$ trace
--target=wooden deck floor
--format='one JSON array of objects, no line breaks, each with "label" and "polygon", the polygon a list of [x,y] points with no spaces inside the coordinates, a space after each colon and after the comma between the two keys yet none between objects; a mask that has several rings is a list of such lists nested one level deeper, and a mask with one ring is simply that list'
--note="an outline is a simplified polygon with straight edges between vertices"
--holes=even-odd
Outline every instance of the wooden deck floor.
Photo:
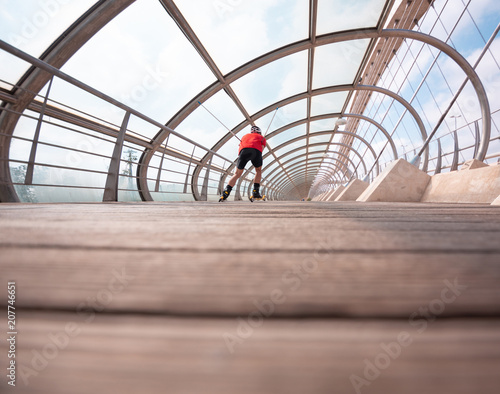
[{"label": "wooden deck floor", "polygon": [[[0,272],[3,337],[7,337],[7,281],[16,281],[16,394],[23,393],[149,393],[286,394],[359,393],[498,393],[500,362],[500,207],[481,205],[386,203],[227,202],[213,203],[7,204],[0,204]],[[0,341],[0,393],[7,392],[8,341]]]}]

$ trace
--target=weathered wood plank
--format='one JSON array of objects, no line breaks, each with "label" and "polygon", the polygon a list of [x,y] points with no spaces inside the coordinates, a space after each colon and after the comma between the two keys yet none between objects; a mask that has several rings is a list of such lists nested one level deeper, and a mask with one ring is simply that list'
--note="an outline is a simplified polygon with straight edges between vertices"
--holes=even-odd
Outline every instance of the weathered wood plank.
[{"label": "weathered wood plank", "polygon": [[[108,311],[148,311],[158,313],[217,315],[246,315],[256,310],[256,305],[272,302],[274,316],[394,316],[405,317],[434,300],[444,298],[442,316],[495,315],[500,312],[500,273],[499,267],[500,254],[430,253],[340,253],[323,250],[300,253],[272,253],[268,254],[212,252],[200,253],[176,252],[111,251],[7,248],[3,250],[2,275],[18,281],[20,306],[35,308],[62,308],[74,310],[83,303],[88,305],[93,300]],[[454,283],[458,284],[457,295],[446,289],[456,287]],[[275,292],[280,295],[277,303],[271,301]]]},{"label": "weathered wood plank", "polygon": [[[267,203],[259,204],[242,203],[212,204],[157,203],[0,205],[0,283],[16,280],[19,330],[18,365],[29,367],[36,353],[55,351],[26,378],[18,368],[18,393],[237,393],[356,393],[350,377],[354,374],[367,380],[360,393],[497,393],[500,358],[500,208],[482,205],[351,203]],[[380,376],[365,377],[366,362],[385,361],[382,345],[394,342],[402,332],[408,332],[412,341],[386,368],[380,367]],[[64,331],[68,322],[75,322],[79,334],[64,339]],[[237,340],[229,346],[224,335]],[[2,355],[8,343],[0,342]],[[1,368],[7,360],[0,357]]]},{"label": "weathered wood plank", "polygon": [[[238,321],[234,319],[186,319],[144,316],[99,316],[88,324],[75,314],[25,313],[21,314],[22,336],[18,351],[19,371],[16,393],[86,394],[91,393],[182,393],[252,394],[355,393],[353,374],[365,380],[370,385],[360,385],[359,393],[476,393],[493,394],[498,392],[500,359],[500,320],[438,320],[431,322],[420,332],[407,321],[291,320],[266,320],[252,328],[236,343],[228,347],[223,335],[238,337]],[[71,337],[63,334],[68,323],[74,323]],[[54,340],[49,338],[59,338],[60,349],[49,349]],[[369,362],[375,366],[364,371]]]}]

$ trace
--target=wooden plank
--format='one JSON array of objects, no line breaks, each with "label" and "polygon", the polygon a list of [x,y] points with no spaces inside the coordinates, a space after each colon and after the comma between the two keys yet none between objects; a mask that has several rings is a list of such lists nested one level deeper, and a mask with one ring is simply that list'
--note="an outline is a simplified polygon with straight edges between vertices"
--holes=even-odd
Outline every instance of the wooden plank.
[{"label": "wooden plank", "polygon": [[[353,203],[207,203],[23,204],[0,204],[0,283],[16,280],[19,330],[18,363],[29,368],[36,353],[53,350],[58,337],[61,348],[30,376],[26,385],[19,369],[17,393],[157,393],[308,393],[357,392],[351,376],[368,379],[358,392],[375,393],[496,393],[499,382],[500,300],[500,208],[482,205]],[[365,376],[366,362],[384,361],[382,343],[393,343],[403,331],[411,334],[412,343],[372,380]],[[64,330],[72,321],[80,331],[64,343]],[[231,354],[225,336],[236,340]],[[0,342],[0,352],[6,354],[7,341]],[[0,367],[7,366],[3,356]]]},{"label": "wooden plank", "polygon": [[[16,279],[19,284],[19,306],[34,308],[60,308],[75,310],[82,304],[89,305],[93,299],[107,311],[126,311],[204,315],[246,315],[256,310],[256,305],[272,303],[274,316],[380,316],[407,317],[418,309],[444,297],[454,300],[444,303],[443,316],[496,315],[500,306],[499,267],[500,254],[456,253],[367,253],[333,252],[319,249],[301,253],[272,253],[260,255],[254,253],[210,252],[199,253],[183,252],[92,250],[28,249],[8,248],[3,250],[2,276],[9,274],[8,280]],[[456,297],[449,289],[457,287],[453,283],[459,284]],[[276,301],[272,302],[273,294],[280,295]]]},{"label": "wooden plank", "polygon": [[[187,319],[145,316],[100,316],[90,323],[86,323],[77,315],[65,313],[25,313],[20,316],[22,335],[18,350],[19,361],[17,394],[44,393],[59,394],[118,393],[234,394],[275,393],[297,394],[310,393],[356,393],[353,374],[368,383],[357,388],[363,393],[497,393],[500,378],[497,371],[500,366],[500,320],[435,320],[421,332],[407,321],[345,320],[266,320],[253,328],[233,346],[227,346],[224,336],[237,336],[239,322],[235,319]],[[73,323],[72,336],[64,334],[68,323]],[[369,362],[375,367],[366,369]],[[2,354],[6,344],[2,341]]]}]

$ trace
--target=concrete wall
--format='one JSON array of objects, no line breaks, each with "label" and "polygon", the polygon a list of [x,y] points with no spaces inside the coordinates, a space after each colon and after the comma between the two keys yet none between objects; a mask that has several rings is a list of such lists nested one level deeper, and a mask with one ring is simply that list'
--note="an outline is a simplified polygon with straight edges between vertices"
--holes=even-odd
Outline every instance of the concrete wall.
[{"label": "concrete wall", "polygon": [[477,160],[470,160],[464,163],[460,171],[456,171],[430,176],[404,160],[398,159],[392,163],[370,184],[357,179],[353,181],[346,187],[340,186],[334,191],[328,191],[315,199],[323,201],[354,201],[367,202],[371,201],[392,202],[418,202],[467,203],[485,203],[495,205],[500,205],[500,164],[488,165]]},{"label": "concrete wall", "polygon": [[365,202],[373,201],[398,202],[419,202],[423,195],[430,180],[431,176],[420,170],[416,167],[403,159],[398,159],[391,163],[380,175],[376,177],[370,185],[359,197],[356,201]]},{"label": "concrete wall", "polygon": [[428,186],[420,202],[438,202],[461,203],[492,203],[500,194],[500,165],[495,165],[480,167],[473,163],[472,165],[464,165],[465,168],[461,170],[432,176]]},{"label": "concrete wall", "polygon": [[346,188],[339,194],[335,201],[355,201],[363,192],[369,185],[369,183],[363,181],[358,179],[354,179],[354,180],[350,182]]},{"label": "concrete wall", "polygon": [[328,201],[335,201],[336,198],[345,190],[345,186],[341,185],[339,185],[329,197],[327,200]]}]

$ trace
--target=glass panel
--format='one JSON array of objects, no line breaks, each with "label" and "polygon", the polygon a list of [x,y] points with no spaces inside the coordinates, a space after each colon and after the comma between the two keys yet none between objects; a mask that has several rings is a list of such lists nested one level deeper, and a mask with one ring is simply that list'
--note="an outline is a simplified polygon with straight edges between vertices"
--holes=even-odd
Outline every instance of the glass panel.
[{"label": "glass panel", "polygon": [[307,100],[303,99],[284,106],[261,117],[256,122],[266,135],[270,134],[276,130],[289,124],[299,120],[305,119],[307,115]]},{"label": "glass panel", "polygon": [[329,118],[331,119],[326,119],[315,121],[310,122],[310,133],[313,133],[322,131],[333,130],[335,127],[335,122],[336,122],[338,118]]},{"label": "glass panel", "polygon": [[348,93],[346,92],[333,92],[335,93],[330,93],[312,97],[311,116],[332,113],[340,113],[347,97]]},{"label": "glass panel", "polygon": [[42,166],[35,166],[33,176],[33,184],[44,184],[52,186],[56,185],[65,186],[76,186],[87,187],[104,188],[107,174],[102,174],[82,171]]},{"label": "glass panel", "polygon": [[306,149],[304,148],[292,153],[293,154],[288,154],[284,153],[285,151],[284,149],[278,156],[281,162],[287,161],[288,160],[294,157],[297,157],[306,153]]},{"label": "glass panel", "polygon": [[327,134],[318,136],[310,136],[309,141],[310,145],[311,144],[323,142],[329,142],[331,137],[332,137],[332,133]]},{"label": "glass panel", "polygon": [[305,0],[269,1],[265,0],[241,1],[177,0],[176,4],[224,74],[228,72],[258,56],[292,42],[308,38],[308,17],[309,1]]},{"label": "glass panel", "polygon": [[[296,157],[298,158],[291,159],[287,158],[286,162],[287,160],[286,167],[291,166],[299,162],[304,160],[306,158],[304,157]],[[289,162],[287,161],[290,160]]]},{"label": "glass panel", "polygon": [[[134,136],[147,141],[148,143],[156,135],[162,130],[159,127],[136,116],[131,115],[128,122],[127,129],[127,134]],[[120,127],[122,121],[120,119]]]},{"label": "glass panel", "polygon": [[297,148],[305,146],[305,138],[304,140],[298,141],[288,145],[284,147],[278,148],[274,148],[274,150],[275,154],[279,157],[285,153]]},{"label": "glass panel", "polygon": [[[138,202],[142,201],[138,192],[136,178],[128,176],[119,176],[118,191],[118,201],[133,201]],[[154,191],[154,185],[152,189]]]},{"label": "glass panel", "polygon": [[325,145],[324,145],[309,147],[309,152],[326,151],[327,145],[326,143]]},{"label": "glass panel", "polygon": [[[106,136],[90,130],[85,130],[85,134],[66,129],[63,125],[74,128],[74,126],[64,122],[58,121],[62,126],[58,126],[51,124],[43,123],[40,133],[39,141],[65,147],[107,156],[110,158],[112,154],[115,145],[115,141],[110,141],[100,138],[96,138],[92,135],[98,135],[108,139],[112,139],[112,137]],[[66,165],[74,167],[78,166],[83,160],[79,152],[73,151],[68,151],[68,155],[66,161]],[[101,158],[105,163],[105,167],[109,166],[109,159]]]},{"label": "glass panel", "polygon": [[[200,106],[187,117],[176,129],[177,132],[189,138],[206,147],[211,147],[216,143],[224,136],[229,133],[228,128],[231,130],[240,123],[244,121],[244,117],[232,99],[227,95],[225,91],[220,91]],[[248,132],[248,130],[241,130],[239,137]]]},{"label": "glass panel", "polygon": [[342,0],[318,0],[317,34],[323,34],[332,32],[360,28],[372,27],[376,26],[386,1],[382,0],[352,0],[348,1]]},{"label": "glass panel", "polygon": [[178,137],[174,135],[170,135],[169,138],[168,145],[168,149],[171,149],[184,154],[190,157],[193,150],[193,144]]},{"label": "glass panel", "polygon": [[227,160],[232,161],[236,160],[238,156],[239,147],[239,143],[240,141],[234,137],[232,137],[229,141],[220,148],[217,153],[226,158]]},{"label": "glass panel", "polygon": [[314,60],[313,85],[313,89],[317,89],[323,87],[347,84],[352,84],[360,66],[362,60],[364,56],[370,40],[364,39],[337,43],[321,46],[316,48]]},{"label": "glass panel", "polygon": [[9,159],[12,161],[21,161],[28,162],[31,148],[32,146],[32,142],[13,138],[11,141],[9,153]]},{"label": "glass panel", "polygon": [[[104,189],[90,189],[80,188],[62,187],[40,186],[32,186],[29,188],[31,191],[31,196],[34,200],[34,202],[45,203],[72,202],[102,202],[104,191]],[[26,202],[30,202],[28,199]]]},{"label": "glass panel", "polygon": [[[52,106],[54,100],[65,104],[63,105],[55,104],[55,106],[74,114],[85,117],[102,124],[111,125],[118,131],[123,119],[125,111],[69,83],[58,78],[54,78],[49,97],[49,102]],[[85,113],[93,115],[91,116],[85,115]]]},{"label": "glass panel", "polygon": [[[37,125],[39,114],[31,111],[27,110],[20,118],[18,122],[14,131],[14,136],[19,137],[26,138],[32,140],[34,136]],[[11,149],[12,151],[12,146]]]},{"label": "glass panel", "polygon": [[84,169],[107,172],[109,164],[109,159],[94,155],[90,153],[73,151],[66,149],[45,145],[40,143],[37,147],[35,162],[41,164],[55,165],[65,167],[76,167]]},{"label": "glass panel", "polygon": [[277,146],[282,144],[285,142],[295,138],[305,136],[306,134],[306,124],[302,124],[302,125],[297,126],[284,131],[270,139],[269,142],[273,146]]},{"label": "glass panel", "polygon": [[[273,162],[275,163],[272,163],[270,167],[267,169],[263,170],[264,177],[267,175],[265,174],[269,174],[275,169],[279,166],[277,162]],[[265,168],[265,164],[264,162],[264,166]]]},{"label": "glass panel", "polygon": [[[48,1],[32,0],[4,0],[1,5],[0,18],[0,39],[35,57],[39,57],[53,41],[57,38],[75,21],[97,1],[95,0],[81,0],[77,1],[57,0]],[[0,62],[8,71],[7,76],[2,75],[2,78],[15,82],[26,72],[29,67],[28,63],[14,61],[7,56],[5,52],[0,50]]]},{"label": "glass panel", "polygon": [[116,17],[78,51],[66,64],[62,69],[67,73],[160,122],[164,123],[172,116],[192,97],[215,80],[214,76],[186,38],[158,1],[154,0],[143,0],[134,3]]},{"label": "glass panel", "polygon": [[305,91],[307,84],[307,51],[303,51],[298,53],[284,57],[262,67],[242,77],[231,85],[250,114],[256,113],[259,110],[288,97]]},{"label": "glass panel", "polygon": [[[14,56],[7,53],[0,49],[0,64],[2,64],[2,71],[0,83],[0,88],[11,91],[14,85],[16,85],[23,72],[29,68],[30,64]],[[1,23],[0,28],[1,30]]]}]

